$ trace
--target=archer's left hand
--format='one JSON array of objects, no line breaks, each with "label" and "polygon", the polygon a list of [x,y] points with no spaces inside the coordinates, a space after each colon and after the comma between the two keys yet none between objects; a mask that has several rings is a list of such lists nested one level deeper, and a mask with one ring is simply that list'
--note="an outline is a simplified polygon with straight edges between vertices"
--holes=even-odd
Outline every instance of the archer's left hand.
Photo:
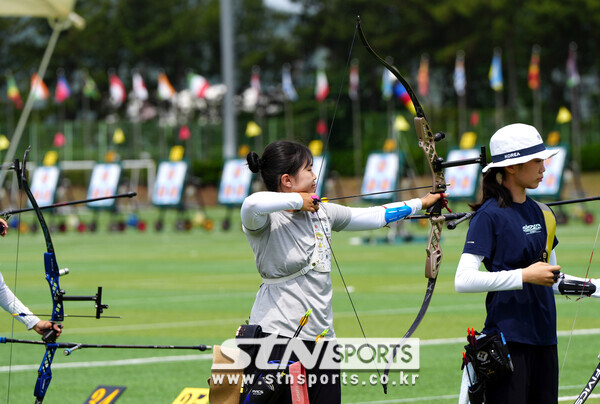
[{"label": "archer's left hand", "polygon": [[53,329],[56,333],[56,337],[57,339],[60,335],[63,329],[59,325],[49,321],[41,320],[32,328],[39,334],[42,335],[46,334],[49,330]]},{"label": "archer's left hand", "polygon": [[422,209],[426,209],[433,205],[439,200],[443,197],[444,198],[448,197],[448,193],[438,193],[432,194],[434,193],[429,193],[422,197],[421,199],[422,205]]}]

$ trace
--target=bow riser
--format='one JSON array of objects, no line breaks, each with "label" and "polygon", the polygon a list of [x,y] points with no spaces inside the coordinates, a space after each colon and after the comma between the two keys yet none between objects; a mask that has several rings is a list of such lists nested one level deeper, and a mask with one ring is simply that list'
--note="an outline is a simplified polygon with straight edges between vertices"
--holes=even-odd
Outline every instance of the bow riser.
[{"label": "bow riser", "polygon": [[46,351],[38,372],[38,376],[34,390],[34,395],[36,398],[36,404],[40,404],[42,403],[52,378],[51,365],[56,351],[56,347],[49,347],[46,344]]},{"label": "bow riser", "polygon": [[436,138],[427,121],[424,117],[417,116],[414,119],[415,126],[418,138],[418,144],[425,154],[432,174],[432,193],[441,193],[446,191],[446,184],[443,172],[444,171],[437,166],[442,160],[438,155],[435,146]]},{"label": "bow riser", "polygon": [[428,242],[428,246],[426,250],[427,256],[425,270],[425,277],[431,279],[435,279],[437,278],[443,255],[441,245],[441,235],[445,218],[442,216],[436,216],[430,218],[432,225]]},{"label": "bow riser", "polygon": [[57,263],[55,254],[47,252],[44,254],[45,276],[50,288],[53,302],[53,306],[52,315],[50,321],[55,322],[60,322],[64,320],[64,309],[62,296],[65,292],[60,288],[59,279],[61,273]]}]

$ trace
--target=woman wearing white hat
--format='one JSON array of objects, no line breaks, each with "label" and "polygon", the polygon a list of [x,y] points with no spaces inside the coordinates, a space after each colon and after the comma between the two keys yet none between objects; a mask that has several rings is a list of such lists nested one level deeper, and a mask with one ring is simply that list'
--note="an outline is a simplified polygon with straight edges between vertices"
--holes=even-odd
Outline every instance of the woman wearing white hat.
[{"label": "woman wearing white hat", "polygon": [[[537,203],[526,195],[526,189],[535,189],[543,179],[545,161],[557,152],[545,149],[541,136],[534,127],[523,124],[511,124],[498,130],[490,140],[492,162],[484,168],[482,201],[471,207],[478,212],[472,217],[455,279],[455,287],[458,292],[488,292],[486,299],[487,318],[482,334],[506,341],[510,359],[506,362],[512,370],[476,386],[485,391],[485,403],[556,403],[558,399],[558,369],[555,294],[570,294],[585,287],[589,295],[600,298],[600,282],[596,280],[583,280],[559,273],[554,247],[559,243],[554,235],[555,223],[552,211],[545,205]],[[465,397],[465,386],[474,384],[476,375],[464,373],[461,397]],[[478,271],[482,262],[488,271]],[[472,365],[478,366],[477,359]]]}]

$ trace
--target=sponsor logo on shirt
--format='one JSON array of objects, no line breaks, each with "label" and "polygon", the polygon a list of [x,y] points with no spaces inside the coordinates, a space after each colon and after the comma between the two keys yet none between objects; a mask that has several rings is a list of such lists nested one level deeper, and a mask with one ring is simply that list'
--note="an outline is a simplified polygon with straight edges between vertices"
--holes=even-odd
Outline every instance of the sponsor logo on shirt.
[{"label": "sponsor logo on shirt", "polygon": [[524,233],[528,235],[539,233],[542,231],[542,227],[540,223],[536,224],[526,225],[522,227]]}]

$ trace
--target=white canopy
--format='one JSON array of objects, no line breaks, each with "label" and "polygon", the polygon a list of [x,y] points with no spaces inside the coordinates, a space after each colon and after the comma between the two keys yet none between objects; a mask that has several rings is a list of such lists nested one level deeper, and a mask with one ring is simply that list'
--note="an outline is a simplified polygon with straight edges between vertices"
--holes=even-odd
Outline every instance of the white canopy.
[{"label": "white canopy", "polygon": [[[23,17],[27,16],[47,18],[53,30],[52,34],[48,43],[37,72],[38,76],[43,79],[50,59],[61,31],[68,28],[73,25],[82,30],[85,25],[85,20],[72,11],[77,0],[0,0],[0,16],[11,17]],[[12,137],[11,142],[4,161],[7,164],[11,162],[14,156],[32,107],[34,98],[30,92]],[[0,170],[0,189],[6,176],[7,170]]]},{"label": "white canopy", "polygon": [[76,0],[2,0],[0,3],[0,15],[7,16],[22,16],[43,17],[54,18],[67,17],[73,10]]}]

